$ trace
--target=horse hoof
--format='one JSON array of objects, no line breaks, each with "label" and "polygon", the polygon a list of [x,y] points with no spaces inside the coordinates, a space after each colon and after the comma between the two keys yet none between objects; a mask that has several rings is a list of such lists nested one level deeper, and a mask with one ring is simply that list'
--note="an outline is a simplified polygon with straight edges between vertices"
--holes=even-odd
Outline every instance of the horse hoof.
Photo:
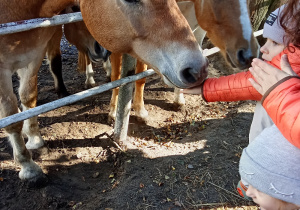
[{"label": "horse hoof", "polygon": [[92,83],[85,83],[85,87],[84,85],[85,89],[88,89],[93,88],[97,86],[95,82],[90,82]]},{"label": "horse hoof", "polygon": [[185,100],[176,100],[178,101],[174,101],[174,104],[179,107],[183,107],[185,104]]},{"label": "horse hoof", "polygon": [[112,125],[115,121],[116,117],[116,109],[110,108],[110,111],[108,115],[108,124]]},{"label": "horse hoof", "polygon": [[145,124],[145,126],[148,122],[148,117],[143,117],[137,116],[137,118],[136,118],[138,123],[143,124]]},{"label": "horse hoof", "polygon": [[147,121],[148,115],[148,111],[145,109],[143,109],[138,112],[136,112],[136,116],[141,119],[143,119],[143,121]]},{"label": "horse hoof", "polygon": [[108,118],[108,123],[109,125],[113,125],[115,121],[115,117],[113,117],[109,115]]},{"label": "horse hoof", "polygon": [[46,175],[42,173],[42,174],[39,175],[32,178],[28,180],[25,180],[24,182],[28,189],[29,188],[42,188],[46,186],[47,186],[49,180],[48,179]]},{"label": "horse hoof", "polygon": [[105,80],[105,82],[108,82],[106,83],[111,82],[111,80],[110,76],[107,76]]},{"label": "horse hoof", "polygon": [[[36,134],[38,135],[26,135],[28,136],[28,140],[26,144],[26,148],[30,150],[33,150],[41,148],[45,145],[45,143],[43,139],[40,134]],[[25,134],[27,133],[25,132],[24,132]]]},{"label": "horse hoof", "polygon": [[57,91],[58,98],[63,98],[68,96],[71,94],[67,91]]}]

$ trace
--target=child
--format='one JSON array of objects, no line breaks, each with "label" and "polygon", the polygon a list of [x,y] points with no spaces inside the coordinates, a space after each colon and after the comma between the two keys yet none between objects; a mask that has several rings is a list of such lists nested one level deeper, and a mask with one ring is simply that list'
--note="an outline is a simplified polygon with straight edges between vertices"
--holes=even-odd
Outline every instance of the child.
[{"label": "child", "polygon": [[[300,148],[300,77],[294,77],[297,75],[293,70],[294,67],[289,64],[290,57],[286,55],[281,57],[281,68],[276,68],[269,64],[258,59],[254,59],[252,63],[252,68],[249,69],[255,80],[249,79],[255,89],[263,95],[264,95],[262,103],[264,107],[273,121],[286,139],[291,142],[295,146]],[[290,44],[300,49],[300,29],[299,25],[300,19],[299,0],[288,0],[284,9],[281,13],[280,24],[285,29],[286,35]],[[300,65],[300,60],[298,60],[298,65]]]},{"label": "child", "polygon": [[[197,94],[202,93],[203,99],[208,102],[221,101],[255,100],[260,101],[262,99],[262,95],[255,90],[248,79],[252,77],[251,73],[249,71],[218,78],[208,78],[201,87],[195,87],[197,88],[183,90],[184,93],[188,93]],[[267,39],[266,43],[261,47],[262,57],[264,60],[276,67],[280,67],[280,59],[283,54],[288,54],[291,65],[296,73],[300,74],[300,64],[298,64],[300,59],[300,50],[296,48],[293,52],[284,49],[285,47],[284,41],[285,31],[280,25],[278,18],[281,15],[279,14],[283,9],[284,5],[279,8],[270,14],[264,26],[263,36]],[[259,101],[257,102],[249,134],[249,142],[252,142],[264,129],[273,125],[273,122]],[[238,191],[243,198],[248,198],[245,193],[247,189],[247,184],[240,182],[238,185]]]},{"label": "child", "polygon": [[282,136],[281,133],[274,124],[273,126],[267,128],[251,143],[244,149],[240,160],[239,171],[242,179],[246,181],[249,185],[249,187],[246,193],[249,197],[252,197],[253,201],[259,205],[260,205],[261,209],[270,210],[280,209],[285,210],[295,210],[300,208],[300,166],[299,162],[300,158],[300,149],[294,146]]}]

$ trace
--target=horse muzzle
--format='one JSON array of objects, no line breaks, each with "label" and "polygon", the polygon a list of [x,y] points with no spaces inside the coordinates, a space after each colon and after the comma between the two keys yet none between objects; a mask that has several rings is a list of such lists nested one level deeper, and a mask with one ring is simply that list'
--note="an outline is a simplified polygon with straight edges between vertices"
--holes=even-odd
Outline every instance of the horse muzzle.
[{"label": "horse muzzle", "polygon": [[254,56],[250,50],[249,49],[247,50],[243,48],[240,49],[236,51],[238,52],[232,53],[231,53],[227,51],[226,54],[226,59],[230,65],[234,68],[238,68],[241,70],[249,68],[251,65],[252,59],[258,56]]},{"label": "horse muzzle", "polygon": [[172,87],[183,88],[189,88],[200,85],[207,78],[208,74],[208,63],[209,65],[208,59],[204,57],[204,58],[198,65],[193,67],[191,66],[185,68],[181,68],[183,69],[179,71],[179,79],[172,77],[174,75],[167,74],[163,74],[163,78],[165,83],[170,86]]},{"label": "horse muzzle", "polygon": [[88,55],[92,62],[97,63],[101,61],[102,59],[105,63],[106,60],[107,62],[107,60],[111,54],[111,52],[103,47],[97,42],[95,41],[94,43],[94,47],[92,51],[89,48],[88,51]]}]

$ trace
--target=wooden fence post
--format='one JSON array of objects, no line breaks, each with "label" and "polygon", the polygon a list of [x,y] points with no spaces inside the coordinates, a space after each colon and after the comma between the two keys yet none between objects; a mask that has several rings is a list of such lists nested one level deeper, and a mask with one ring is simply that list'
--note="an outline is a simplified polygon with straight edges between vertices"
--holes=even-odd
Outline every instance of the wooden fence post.
[{"label": "wooden fence post", "polygon": [[[129,83],[124,85],[120,86],[119,91],[117,108],[116,119],[114,127],[114,140],[119,143],[126,140],[127,136],[128,129],[129,119],[131,108],[131,104],[133,92],[133,84],[135,83]],[[126,77],[132,74],[134,74],[136,65],[136,59],[125,53],[122,57],[122,69],[121,78]]]}]

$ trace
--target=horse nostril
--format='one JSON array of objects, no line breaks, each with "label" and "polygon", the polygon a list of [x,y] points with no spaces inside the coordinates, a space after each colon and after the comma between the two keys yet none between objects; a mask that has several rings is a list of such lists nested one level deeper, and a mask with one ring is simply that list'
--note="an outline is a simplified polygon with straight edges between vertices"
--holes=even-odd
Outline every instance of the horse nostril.
[{"label": "horse nostril", "polygon": [[98,42],[95,42],[94,44],[94,48],[97,55],[98,54],[102,53],[101,47]]},{"label": "horse nostril", "polygon": [[191,68],[187,68],[183,70],[182,73],[183,77],[186,81],[190,83],[194,83],[196,82],[198,78],[198,74]]},{"label": "horse nostril", "polygon": [[241,49],[237,52],[237,56],[239,63],[241,63],[242,65],[246,65],[247,59],[245,57],[245,49]]},{"label": "horse nostril", "polygon": [[249,67],[254,57],[253,56],[251,52],[249,53],[250,52],[246,52],[248,51],[244,49],[240,49],[237,53],[237,56],[239,63],[246,67]]},{"label": "horse nostril", "polygon": [[104,62],[107,61],[108,58],[111,54],[111,52],[107,50],[103,47],[97,42],[94,43],[94,48],[96,55],[100,56],[103,60]]}]

